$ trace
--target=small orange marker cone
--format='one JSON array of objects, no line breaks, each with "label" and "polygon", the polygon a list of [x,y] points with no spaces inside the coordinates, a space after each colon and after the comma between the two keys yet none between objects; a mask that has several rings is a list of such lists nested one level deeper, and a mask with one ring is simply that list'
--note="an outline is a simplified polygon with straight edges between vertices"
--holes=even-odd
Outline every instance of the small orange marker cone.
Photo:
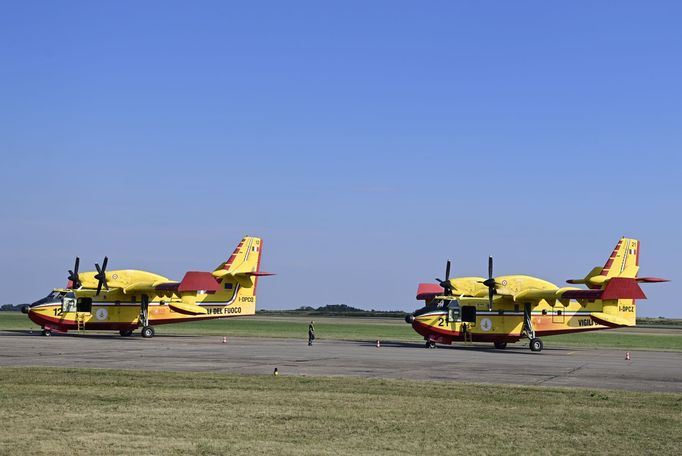
[{"label": "small orange marker cone", "polygon": [[224,336],[223,339],[222,343],[227,343],[227,337]]},{"label": "small orange marker cone", "polygon": [[631,359],[630,354],[630,352],[626,352],[625,356],[625,360],[629,360]]},{"label": "small orange marker cone", "polygon": [[376,343],[376,347],[379,348],[381,347],[380,340],[377,340]]}]

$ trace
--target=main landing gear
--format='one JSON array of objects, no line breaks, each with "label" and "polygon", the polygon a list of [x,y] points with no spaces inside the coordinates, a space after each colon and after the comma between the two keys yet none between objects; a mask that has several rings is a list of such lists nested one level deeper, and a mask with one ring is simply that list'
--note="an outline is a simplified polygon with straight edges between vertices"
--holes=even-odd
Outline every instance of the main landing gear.
[{"label": "main landing gear", "polygon": [[539,338],[532,338],[529,344],[531,351],[538,352],[540,352],[543,348],[543,343],[541,339]]},{"label": "main landing gear", "polygon": [[425,344],[425,348],[428,349],[434,349],[436,348],[436,344],[434,341],[428,340],[427,340]]},{"label": "main landing gear", "polygon": [[531,313],[531,308],[530,303],[526,303],[524,310],[524,322],[523,331],[530,340],[529,344],[530,350],[534,352],[538,352],[542,351],[543,347],[543,343],[540,338],[535,337],[535,332],[532,324]]},{"label": "main landing gear", "polygon": [[52,331],[48,329],[43,329],[42,331],[42,335],[48,337],[52,335]]},{"label": "main landing gear", "polygon": [[154,328],[149,325],[149,314],[148,310],[149,302],[147,295],[142,295],[140,310],[140,316],[139,320],[143,327],[142,328],[141,334],[143,338],[152,338],[155,333]]}]

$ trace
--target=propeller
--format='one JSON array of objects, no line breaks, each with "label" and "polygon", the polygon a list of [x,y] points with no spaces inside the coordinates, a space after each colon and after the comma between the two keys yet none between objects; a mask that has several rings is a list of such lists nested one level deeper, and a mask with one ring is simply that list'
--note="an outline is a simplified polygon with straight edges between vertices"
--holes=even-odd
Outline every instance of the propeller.
[{"label": "propeller", "polygon": [[451,264],[450,260],[447,260],[446,267],[445,276],[445,280],[441,280],[438,278],[434,278],[444,290],[444,296],[448,296],[452,295],[453,287],[449,280],[450,274]]},{"label": "propeller", "polygon": [[493,257],[489,255],[488,264],[488,279],[482,282],[479,282],[488,287],[489,311],[491,311],[493,306],[493,296],[496,291],[496,287],[497,283],[493,277]]},{"label": "propeller", "polygon": [[108,257],[105,256],[103,261],[102,268],[97,262],[95,265],[98,273],[94,277],[94,279],[98,280],[98,284],[97,289],[96,296],[100,294],[102,286],[104,286],[106,290],[109,290],[106,277],[106,269],[108,261]]},{"label": "propeller", "polygon": [[68,279],[72,284],[73,289],[80,288],[82,284],[80,280],[78,272],[79,272],[79,264],[80,260],[79,257],[76,257],[75,260],[74,270],[68,270],[69,274]]}]

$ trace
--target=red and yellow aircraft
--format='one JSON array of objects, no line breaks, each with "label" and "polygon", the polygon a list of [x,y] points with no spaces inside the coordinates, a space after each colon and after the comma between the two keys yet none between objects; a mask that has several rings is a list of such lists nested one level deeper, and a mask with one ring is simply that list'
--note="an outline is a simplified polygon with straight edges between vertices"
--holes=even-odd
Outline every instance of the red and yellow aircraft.
[{"label": "red and yellow aircraft", "polygon": [[79,258],[76,258],[74,270],[69,272],[67,287],[55,289],[46,297],[22,309],[31,320],[42,327],[44,335],[71,330],[118,330],[121,336],[130,336],[137,327],[142,327],[141,336],[148,338],[154,335],[153,325],[176,323],[189,321],[251,315],[255,314],[257,281],[259,277],[273,274],[259,271],[263,244],[261,238],[245,236],[227,261],[223,262],[212,272],[188,271],[180,283],[153,273],[136,270],[124,270],[106,271],[108,258],[104,258],[102,266],[95,264],[97,271],[78,273]]},{"label": "red and yellow aircraft", "polygon": [[426,341],[426,347],[434,348],[436,343],[450,344],[454,341],[493,342],[496,348],[505,348],[508,343],[528,337],[530,350],[538,352],[544,347],[540,336],[632,326],[636,324],[636,299],[647,299],[638,283],[666,282],[666,278],[637,278],[641,246],[639,240],[621,238],[603,268],[595,267],[584,279],[568,280],[570,284],[584,284],[589,288],[560,287],[541,279],[523,275],[514,275],[493,277],[493,259],[489,258],[488,279],[480,277],[449,278],[451,261],[447,262],[445,280],[436,279],[439,284],[418,284],[417,299],[425,301],[425,306],[405,318]]}]

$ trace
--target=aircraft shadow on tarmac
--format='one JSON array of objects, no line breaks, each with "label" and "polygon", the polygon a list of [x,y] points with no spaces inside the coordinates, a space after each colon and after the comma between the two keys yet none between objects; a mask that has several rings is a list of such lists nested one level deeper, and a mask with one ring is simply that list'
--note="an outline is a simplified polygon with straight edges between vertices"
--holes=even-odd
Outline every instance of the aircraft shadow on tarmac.
[{"label": "aircraft shadow on tarmac", "polygon": [[[491,346],[481,345],[462,345],[454,344],[452,345],[438,345],[435,350],[452,350],[460,351],[462,350],[480,352],[487,352],[501,354],[508,354],[538,355],[538,353],[534,353],[530,351],[527,345],[508,346],[506,349],[498,349]],[[388,341],[386,342],[381,342],[381,347],[392,348],[406,348],[422,350],[434,350],[425,348],[423,343],[419,342],[394,342]],[[365,341],[355,342],[361,346],[369,346],[376,347],[376,342]],[[551,348],[545,347],[543,351],[562,351],[567,350],[564,348]]]},{"label": "aircraft shadow on tarmac", "polygon": [[[61,333],[53,332],[50,337],[64,337],[84,339],[106,339],[127,340],[136,341],[143,338],[139,333],[127,337],[123,337],[114,333],[95,333],[79,334],[75,332],[73,333]],[[41,330],[0,330],[0,336],[5,337],[14,337],[19,336],[23,337],[28,336],[35,336],[45,338],[41,333]],[[197,335],[177,334],[157,334],[156,337],[169,338],[187,338],[198,337]],[[223,336],[209,335],[204,336],[198,336],[201,337],[221,337]]]}]

